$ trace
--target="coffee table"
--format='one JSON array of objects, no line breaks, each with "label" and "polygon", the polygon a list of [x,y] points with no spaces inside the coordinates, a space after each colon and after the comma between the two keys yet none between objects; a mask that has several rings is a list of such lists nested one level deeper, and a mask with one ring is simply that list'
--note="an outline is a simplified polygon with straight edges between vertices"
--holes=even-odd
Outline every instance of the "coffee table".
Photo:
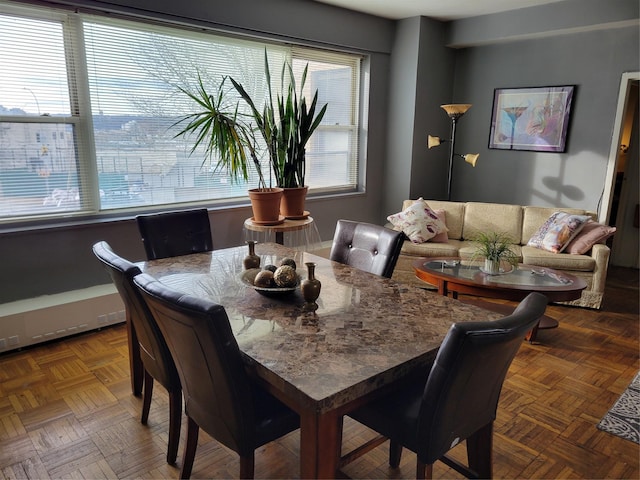
[{"label": "coffee table", "polygon": [[[536,292],[544,294],[551,303],[578,299],[587,285],[583,279],[554,269],[537,267],[523,264],[497,275],[485,274],[479,266],[463,264],[459,258],[448,257],[446,258],[421,258],[414,261],[413,266],[417,277],[430,284],[436,286],[440,295],[458,298],[458,294],[465,294],[479,297],[494,298],[521,302],[529,293]],[[538,330],[558,327],[558,321],[547,316],[543,316],[538,324],[527,338],[531,343],[535,340]],[[513,310],[511,306],[485,302],[481,302],[485,307],[508,315]]]}]

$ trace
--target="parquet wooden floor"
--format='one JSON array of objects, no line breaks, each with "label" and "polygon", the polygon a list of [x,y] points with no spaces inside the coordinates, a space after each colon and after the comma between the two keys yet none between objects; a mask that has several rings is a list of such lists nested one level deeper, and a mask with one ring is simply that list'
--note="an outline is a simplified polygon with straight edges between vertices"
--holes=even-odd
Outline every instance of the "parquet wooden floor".
[{"label": "parquet wooden floor", "polygon": [[[539,332],[537,345],[523,342],[503,388],[495,429],[494,452],[494,474],[496,478],[639,478],[640,446],[596,429],[596,425],[639,370],[638,270],[611,268],[604,308],[600,311],[550,305],[546,313],[561,321],[558,329]],[[157,385],[147,427],[139,423],[142,400],[131,395],[130,388],[125,327],[115,327],[0,356],[0,478],[178,478],[179,468],[165,464],[168,423],[168,398],[165,391]],[[256,451],[256,478],[295,478],[299,476],[298,455],[299,433],[295,433]],[[239,471],[238,457],[201,432],[192,478],[237,478]],[[411,478],[414,474],[415,456],[405,451],[400,470],[388,469],[386,444],[344,468],[344,472],[353,478]],[[351,448],[372,433],[347,418],[345,425],[345,445]],[[460,478],[457,473],[438,463],[433,471],[436,478]],[[464,447],[455,447],[454,455],[464,459]],[[179,465],[184,439],[184,430],[179,453]]]}]

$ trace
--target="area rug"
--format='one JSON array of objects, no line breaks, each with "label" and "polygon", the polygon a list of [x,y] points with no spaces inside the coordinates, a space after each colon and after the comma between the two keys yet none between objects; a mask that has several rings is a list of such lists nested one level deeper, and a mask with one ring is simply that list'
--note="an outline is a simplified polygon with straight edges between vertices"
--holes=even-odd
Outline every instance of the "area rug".
[{"label": "area rug", "polygon": [[598,425],[598,429],[640,444],[640,371],[635,377],[627,388]]}]

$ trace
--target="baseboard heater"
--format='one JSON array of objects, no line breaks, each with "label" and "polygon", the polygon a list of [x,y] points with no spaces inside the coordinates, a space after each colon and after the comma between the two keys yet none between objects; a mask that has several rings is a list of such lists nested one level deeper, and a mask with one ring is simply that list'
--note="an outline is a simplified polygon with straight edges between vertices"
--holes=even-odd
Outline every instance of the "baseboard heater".
[{"label": "baseboard heater", "polygon": [[73,291],[12,302],[0,305],[0,353],[16,350],[32,345],[124,322],[125,318],[124,305],[114,286],[110,284],[91,287]]}]

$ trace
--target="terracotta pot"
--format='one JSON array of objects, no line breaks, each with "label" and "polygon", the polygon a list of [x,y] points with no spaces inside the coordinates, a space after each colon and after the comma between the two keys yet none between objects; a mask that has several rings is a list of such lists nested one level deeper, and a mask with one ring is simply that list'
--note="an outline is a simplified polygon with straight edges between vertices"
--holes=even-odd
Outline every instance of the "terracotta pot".
[{"label": "terracotta pot", "polygon": [[305,202],[308,189],[308,185],[303,187],[285,188],[284,189],[280,210],[281,215],[287,218],[298,218],[305,215]]},{"label": "terracotta pot", "polygon": [[283,188],[257,188],[248,190],[253,212],[253,220],[261,223],[272,222],[276,222],[280,221],[280,205],[283,192]]}]

